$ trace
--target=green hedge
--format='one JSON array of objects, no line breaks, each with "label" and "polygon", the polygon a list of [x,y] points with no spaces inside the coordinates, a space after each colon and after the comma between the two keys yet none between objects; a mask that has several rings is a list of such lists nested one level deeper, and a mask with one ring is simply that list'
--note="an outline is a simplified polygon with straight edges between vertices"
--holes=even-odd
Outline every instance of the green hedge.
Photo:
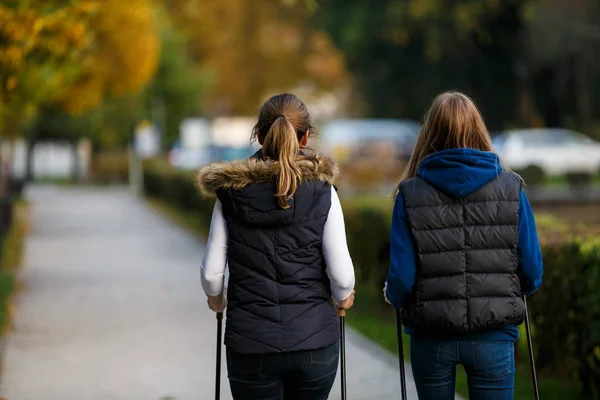
[{"label": "green hedge", "polygon": [[[389,254],[389,234],[391,223],[391,213],[380,209],[355,205],[350,201],[345,201],[343,205],[348,245],[355,268],[356,277],[360,282],[372,284],[382,287],[387,277]],[[390,199],[385,199],[390,202]]]},{"label": "green hedge", "polygon": [[600,237],[584,239],[570,239],[563,243],[552,243],[543,245],[544,265],[544,281],[541,289],[531,297],[529,302],[531,318],[534,328],[534,341],[536,349],[536,364],[541,371],[559,377],[575,379],[581,383],[587,398],[597,398],[600,394]]},{"label": "green hedge", "polygon": [[121,183],[128,182],[129,176],[129,160],[127,152],[102,152],[94,155],[90,167],[90,177],[94,182],[107,184],[114,183]]},{"label": "green hedge", "polygon": [[172,168],[165,162],[161,160],[148,160],[143,163],[143,185],[144,193],[148,196],[160,199],[171,205],[187,211],[193,211],[197,212],[199,224],[202,224],[198,228],[202,231],[208,231],[215,201],[201,198],[193,183],[194,179],[195,173],[190,171],[179,171]]},{"label": "green hedge", "polygon": [[[543,287],[529,301],[538,371],[542,377],[553,377],[579,381],[587,391],[586,398],[597,398],[591,394],[594,390],[597,397],[600,389],[600,238],[582,239],[568,238],[567,233],[561,231],[559,235],[543,235],[553,239],[543,244],[545,270]],[[387,274],[392,199],[381,199],[377,202],[343,201],[347,235],[350,250],[355,266],[357,277],[362,286],[367,285],[382,287]],[[194,173],[176,171],[159,162],[147,162],[144,166],[144,191],[149,196],[158,198],[171,205],[197,214],[201,231],[208,231],[214,202],[200,198],[193,184]],[[526,353],[521,351],[521,362],[526,364]],[[381,205],[388,201],[390,206]],[[523,341],[518,348],[523,349]]]},{"label": "green hedge", "polygon": [[23,252],[24,241],[28,230],[27,213],[28,209],[26,204],[21,201],[15,201],[14,206],[14,216],[10,228],[2,238],[0,245],[0,335],[4,333],[10,323],[11,313],[11,309],[10,300],[17,286],[17,280],[16,276],[18,267],[20,266]]}]

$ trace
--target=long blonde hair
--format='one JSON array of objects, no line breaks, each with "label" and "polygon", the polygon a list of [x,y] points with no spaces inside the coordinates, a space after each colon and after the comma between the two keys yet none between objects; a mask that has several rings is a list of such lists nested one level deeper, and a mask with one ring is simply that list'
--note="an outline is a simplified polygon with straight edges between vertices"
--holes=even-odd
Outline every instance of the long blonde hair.
[{"label": "long blonde hair", "polygon": [[[433,153],[444,150],[455,148],[471,148],[483,151],[493,151],[493,145],[483,119],[474,102],[467,96],[459,92],[445,92],[435,98],[430,108],[425,115],[425,120],[409,162],[400,179],[400,183],[416,176],[420,164],[424,158]],[[397,188],[394,194],[396,196],[399,189]]]},{"label": "long blonde hair", "polygon": [[264,158],[271,159],[279,163],[280,171],[277,180],[277,186],[276,195],[280,206],[285,209],[289,208],[288,202],[296,192],[298,184],[302,177],[301,170],[297,165],[297,161],[300,155],[300,140],[311,131],[310,118],[308,111],[304,103],[296,95],[284,93],[272,97],[263,104],[260,110],[258,120],[253,130],[253,137],[262,141],[262,153]]}]

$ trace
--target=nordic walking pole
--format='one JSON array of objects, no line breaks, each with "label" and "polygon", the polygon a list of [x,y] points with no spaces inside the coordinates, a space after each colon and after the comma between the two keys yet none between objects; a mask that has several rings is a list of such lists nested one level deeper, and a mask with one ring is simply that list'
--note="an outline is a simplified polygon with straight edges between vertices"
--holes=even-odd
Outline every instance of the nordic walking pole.
[{"label": "nordic walking pole", "polygon": [[346,363],[345,340],[345,320],[346,310],[342,309],[338,309],[338,313],[340,321],[341,336],[340,349],[340,354],[341,376],[341,399],[346,400]]},{"label": "nordic walking pole", "polygon": [[529,316],[527,305],[526,296],[523,296],[525,307],[526,314],[525,315],[526,332],[527,336],[529,354],[533,385],[534,395],[535,400],[539,400],[539,391],[536,371],[535,364],[535,360],[532,341]]},{"label": "nordic walking pole", "polygon": [[401,386],[402,400],[407,400],[407,393],[405,372],[404,351],[403,347],[402,330],[402,326],[400,316],[400,311],[396,308],[396,320],[398,343],[398,352],[399,362],[400,378]]},{"label": "nordic walking pole", "polygon": [[222,337],[222,333],[223,313],[221,312],[216,313],[217,323],[217,333],[216,356],[216,362],[215,395],[215,400],[220,400],[220,395],[221,365],[221,352],[222,348],[221,345]]}]

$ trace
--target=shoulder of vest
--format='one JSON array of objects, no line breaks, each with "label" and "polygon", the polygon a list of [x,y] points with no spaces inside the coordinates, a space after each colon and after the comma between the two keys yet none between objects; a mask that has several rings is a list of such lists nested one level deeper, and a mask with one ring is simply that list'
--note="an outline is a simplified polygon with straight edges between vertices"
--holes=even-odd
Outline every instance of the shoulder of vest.
[{"label": "shoulder of vest", "polygon": [[515,173],[513,172],[506,171],[502,171],[499,175],[498,177],[499,181],[503,184],[512,186],[515,188],[519,187],[519,191],[523,186],[523,181],[521,177]]},{"label": "shoulder of vest", "polygon": [[399,183],[398,188],[401,192],[404,188],[408,187],[412,187],[421,179],[418,177],[412,177],[414,178],[410,178]]}]

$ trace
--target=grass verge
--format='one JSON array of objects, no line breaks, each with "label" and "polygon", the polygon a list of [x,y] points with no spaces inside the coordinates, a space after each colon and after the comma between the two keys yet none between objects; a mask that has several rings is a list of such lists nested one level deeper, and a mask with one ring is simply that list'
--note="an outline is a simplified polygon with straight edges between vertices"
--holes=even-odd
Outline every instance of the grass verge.
[{"label": "grass verge", "polygon": [[[387,350],[397,353],[397,342],[395,316],[393,309],[382,304],[381,298],[382,294],[381,289],[359,286],[357,290],[355,306],[348,312],[347,323],[360,333],[378,343]],[[518,344],[522,357],[518,357],[515,381],[515,400],[530,400],[533,396],[533,392],[530,371],[527,356],[526,339],[523,335]],[[579,387],[576,383],[558,381],[550,377],[538,377],[540,389],[540,398],[549,400],[568,399],[581,398]],[[468,399],[468,388],[466,376],[463,368],[458,367],[456,387],[458,393]],[[408,336],[403,333],[403,343],[405,359],[410,360],[409,344],[410,340]]]},{"label": "grass verge", "polygon": [[14,204],[13,224],[0,246],[0,333],[5,333],[9,325],[12,312],[10,300],[17,286],[16,277],[16,272],[21,263],[23,252],[24,242],[28,228],[27,214],[28,206],[26,202],[18,199]]}]

